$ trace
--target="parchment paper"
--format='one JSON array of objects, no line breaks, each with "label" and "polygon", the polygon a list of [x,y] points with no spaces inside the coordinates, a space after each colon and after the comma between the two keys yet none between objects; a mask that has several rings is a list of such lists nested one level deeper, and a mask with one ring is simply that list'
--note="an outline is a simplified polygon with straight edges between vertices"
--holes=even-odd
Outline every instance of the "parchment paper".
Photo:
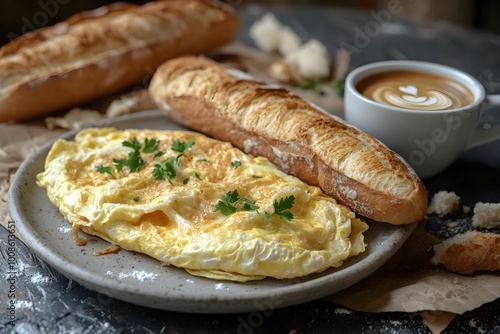
[{"label": "parchment paper", "polygon": [[[326,299],[353,310],[369,312],[419,312],[432,333],[440,333],[452,321],[456,314],[461,314],[494,300],[500,296],[500,276],[496,273],[484,273],[466,276],[450,273],[444,268],[431,265],[432,246],[439,241],[419,226],[407,242],[390,261],[372,275],[355,285]],[[59,136],[68,130],[85,124],[85,119],[92,120],[97,116],[92,112],[92,117],[82,116],[85,112],[80,112],[82,117],[78,118],[78,111],[73,111],[67,120],[50,120],[50,127],[63,125],[69,129],[55,128],[49,130],[46,123],[0,124],[0,223],[5,227],[10,219],[6,202],[7,193],[10,181],[23,160],[46,143]],[[266,73],[266,68],[273,57],[248,48],[231,45],[213,55],[217,59],[231,62],[270,83],[274,82]],[[293,91],[336,115],[342,116],[342,99],[332,93],[327,95],[319,96],[312,92],[293,87]],[[120,113],[137,111],[139,106],[152,106],[144,90],[113,98],[118,101],[135,96],[140,96],[134,103],[129,103]],[[98,111],[105,117],[111,103],[108,98]]]}]

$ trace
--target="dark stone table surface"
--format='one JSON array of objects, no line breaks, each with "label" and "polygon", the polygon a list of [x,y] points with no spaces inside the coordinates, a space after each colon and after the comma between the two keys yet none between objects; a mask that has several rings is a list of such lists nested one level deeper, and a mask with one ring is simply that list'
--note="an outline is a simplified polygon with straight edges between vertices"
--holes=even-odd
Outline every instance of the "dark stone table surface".
[{"label": "dark stone table surface", "polygon": [[[191,314],[157,310],[126,303],[89,290],[62,275],[38,258],[20,241],[16,241],[15,254],[17,269],[14,281],[9,281],[6,269],[9,261],[8,247],[9,231],[0,227],[1,307],[0,333],[234,333],[431,333],[416,313],[390,313],[374,314],[353,311],[323,300],[316,301],[263,313],[226,314],[222,315]],[[266,7],[254,6],[236,6],[243,23],[237,39],[251,45],[247,32],[251,23],[267,11],[273,11],[282,22],[293,27],[304,40],[313,37],[323,42],[332,54],[342,47],[351,47],[353,66],[385,59],[409,59],[433,61],[463,69],[481,80],[489,93],[500,93],[500,37],[486,32],[470,30],[443,23],[422,24],[389,16],[382,22],[378,12],[369,13],[326,7]],[[477,201],[500,203],[500,144],[495,142],[486,147],[466,155],[443,173],[424,182],[431,194],[441,190],[455,191],[461,195],[463,204],[473,206]],[[477,309],[456,317],[444,333],[500,333],[500,298]],[[443,230],[439,221],[430,220],[428,230],[442,237],[458,232]],[[10,325],[8,307],[11,299],[16,299],[15,326]],[[495,112],[482,120],[482,124],[493,124],[500,119],[500,114]],[[367,27],[374,30],[367,41],[355,35],[366,31]],[[470,228],[470,221],[466,217],[463,229]],[[375,34],[377,21],[381,30]],[[10,295],[13,286],[15,296]]]}]

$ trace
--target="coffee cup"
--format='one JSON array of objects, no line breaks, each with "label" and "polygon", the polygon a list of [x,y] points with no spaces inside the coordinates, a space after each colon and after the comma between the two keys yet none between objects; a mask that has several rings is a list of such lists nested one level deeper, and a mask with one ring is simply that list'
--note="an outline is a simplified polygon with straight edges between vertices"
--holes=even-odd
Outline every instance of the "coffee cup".
[{"label": "coffee cup", "polygon": [[372,63],[359,67],[348,74],[345,84],[344,109],[344,116],[347,122],[378,139],[405,159],[413,168],[421,178],[425,179],[440,173],[452,164],[464,151],[500,138],[500,123],[488,129],[477,128],[478,119],[493,106],[500,106],[500,95],[486,95],[485,90],[481,83],[472,76],[460,70],[447,66],[429,62],[397,60]]}]

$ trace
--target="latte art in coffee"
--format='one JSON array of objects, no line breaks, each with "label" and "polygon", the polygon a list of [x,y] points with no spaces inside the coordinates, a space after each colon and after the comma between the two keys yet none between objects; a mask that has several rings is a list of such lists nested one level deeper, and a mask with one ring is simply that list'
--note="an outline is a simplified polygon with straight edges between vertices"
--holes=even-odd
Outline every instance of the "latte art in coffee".
[{"label": "latte art in coffee", "polygon": [[378,102],[383,103],[389,103],[395,106],[408,109],[437,110],[442,110],[450,108],[453,103],[451,98],[445,94],[439,91],[430,89],[425,92],[425,95],[418,95],[418,88],[412,85],[401,86],[396,89],[389,87],[380,87],[373,92],[373,99]]},{"label": "latte art in coffee", "polygon": [[394,71],[390,72],[379,73],[368,77],[360,81],[356,86],[357,90],[366,97],[380,103],[401,108],[415,110],[445,110],[459,108],[467,105],[473,102],[474,98],[470,90],[460,83],[452,79],[428,73],[407,71]]}]

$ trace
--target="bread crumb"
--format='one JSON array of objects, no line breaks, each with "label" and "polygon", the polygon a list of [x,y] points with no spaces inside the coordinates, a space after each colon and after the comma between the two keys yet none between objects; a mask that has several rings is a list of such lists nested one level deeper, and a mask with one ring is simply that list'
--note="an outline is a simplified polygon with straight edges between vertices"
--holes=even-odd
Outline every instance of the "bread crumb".
[{"label": "bread crumb", "polygon": [[500,227],[500,203],[489,203],[477,202],[474,208],[474,214],[472,218],[472,225],[476,228],[491,228]]},{"label": "bread crumb", "polygon": [[298,75],[304,79],[323,79],[329,76],[331,71],[330,57],[327,48],[319,41],[315,39],[311,39],[286,57],[285,60],[294,70]]},{"label": "bread crumb", "polygon": [[290,27],[282,25],[272,13],[266,13],[261,19],[253,23],[249,30],[249,35],[260,50],[267,52],[278,52],[282,55],[287,55],[299,48],[301,41],[299,37]]},{"label": "bread crumb", "polygon": [[477,271],[487,270],[492,271],[500,270],[500,235],[492,233],[486,233],[475,231],[468,231],[462,234],[458,234],[450,238],[444,240],[433,247],[434,251],[434,255],[431,260],[432,264],[436,265],[443,264],[448,270],[462,274],[471,274]]},{"label": "bread crumb", "polygon": [[460,197],[453,192],[443,191],[439,191],[434,195],[428,208],[427,214],[431,214],[434,213],[442,217],[452,213],[459,209],[460,201]]}]

